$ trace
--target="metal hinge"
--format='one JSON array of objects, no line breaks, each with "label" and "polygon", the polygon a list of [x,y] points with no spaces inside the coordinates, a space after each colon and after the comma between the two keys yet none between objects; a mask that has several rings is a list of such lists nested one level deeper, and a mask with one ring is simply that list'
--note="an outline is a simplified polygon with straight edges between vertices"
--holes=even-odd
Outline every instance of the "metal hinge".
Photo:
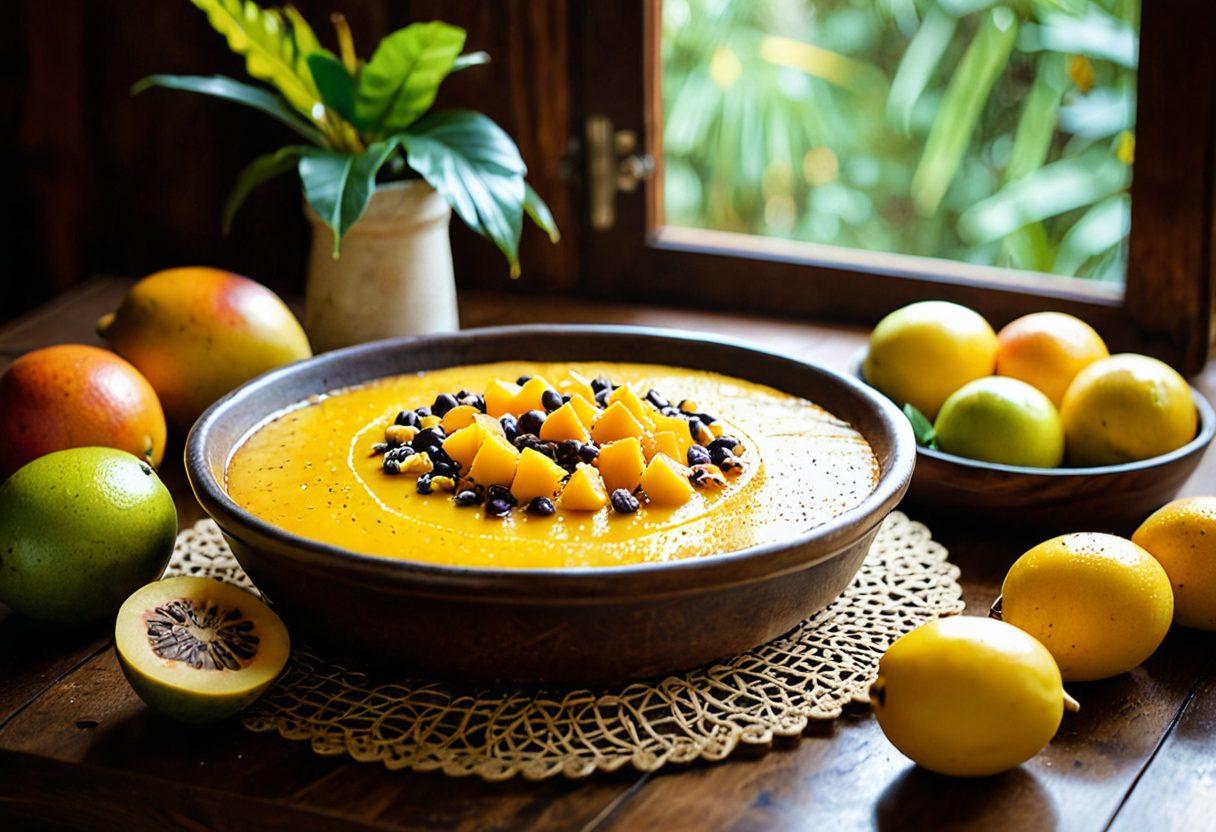
[{"label": "metal hinge", "polygon": [[599,230],[611,229],[615,225],[617,193],[635,191],[639,184],[650,177],[655,164],[649,154],[638,152],[638,135],[632,130],[614,130],[611,118],[597,115],[589,117],[586,122],[586,139],[590,221],[593,228]]}]

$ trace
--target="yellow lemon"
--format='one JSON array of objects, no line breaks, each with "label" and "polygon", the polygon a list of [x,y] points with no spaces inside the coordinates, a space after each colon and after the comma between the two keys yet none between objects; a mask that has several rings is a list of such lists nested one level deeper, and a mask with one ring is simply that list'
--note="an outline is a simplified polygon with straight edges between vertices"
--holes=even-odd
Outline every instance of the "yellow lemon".
[{"label": "yellow lemon", "polygon": [[1027,383],[1011,378],[993,376],[970,382],[950,396],[942,406],[935,425],[938,447],[945,452],[974,459],[1011,465],[1051,468],[1061,465],[1064,453],[1064,435],[1059,414],[1047,396]]},{"label": "yellow lemon", "polygon": [[1075,316],[1056,312],[1040,312],[1021,317],[1002,328],[998,335],[999,346],[996,361],[996,374],[1019,379],[1030,384],[1046,394],[1057,408],[1061,406],[1067,388],[1078,373],[1093,362],[1109,356],[1106,344],[1094,329]]},{"label": "yellow lemon", "polygon": [[1154,652],[1167,633],[1173,613],[1173,597],[1167,573],[1149,553],[1131,541],[1108,534],[1078,533],[1053,538],[1029,550],[1014,563],[1002,584],[1002,619],[1037,638],[1053,654],[1065,681],[1087,681],[1118,675],[1138,666]]},{"label": "yellow lemon", "polygon": [[992,619],[966,616],[935,620],[899,638],[882,657],[877,678],[870,691],[874,712],[885,735],[901,752],[928,770],[955,776],[985,776],[1012,769],[1041,751],[1057,731],[1066,701],[1059,668],[1045,647],[1022,630]]},{"label": "yellow lemon", "polygon": [[1133,542],[1144,548],[1162,565],[1173,587],[1174,599],[1174,619],[1184,626],[1216,631],[1216,497],[1204,496],[1174,500],[1146,519],[1132,537]]},{"label": "yellow lemon", "polygon": [[1157,359],[1137,354],[1119,354],[1090,364],[1078,374],[1066,392],[1061,410],[1069,460],[1075,466],[1109,465],[1144,459],[1167,453],[1189,442],[1196,433],[1197,417],[1189,385],[1176,371]]},{"label": "yellow lemon", "polygon": [[899,404],[912,404],[930,419],[935,418],[943,401],[968,382],[994,373],[997,350],[996,336],[989,324],[976,312],[960,305],[941,301],[927,301],[909,305],[887,315],[872,332],[863,368],[865,380]]}]

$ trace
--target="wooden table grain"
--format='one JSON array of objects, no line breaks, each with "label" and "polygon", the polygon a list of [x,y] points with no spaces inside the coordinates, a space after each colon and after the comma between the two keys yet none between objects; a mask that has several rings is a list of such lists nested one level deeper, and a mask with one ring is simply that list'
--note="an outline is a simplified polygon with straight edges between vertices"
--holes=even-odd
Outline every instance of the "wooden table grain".
[{"label": "wooden table grain", "polygon": [[[485,783],[433,774],[387,771],[380,766],[314,754],[306,745],[248,732],[235,722],[207,728],[182,727],[149,714],[122,679],[106,626],[74,630],[50,630],[0,611],[0,828],[168,829],[581,829],[585,830],[784,829],[1216,830],[1216,636],[1175,628],[1147,664],[1115,680],[1069,686],[1083,710],[1068,716],[1048,750],[1012,773],[976,781],[950,780],[915,768],[886,742],[869,712],[858,709],[831,723],[812,725],[804,737],[719,764],[669,768],[655,775],[624,771],[579,781]],[[680,310],[493,294],[468,294],[461,301],[465,327],[536,321],[632,323],[701,330],[737,337],[844,370],[866,336],[857,328]],[[27,350],[62,342],[97,343],[93,321],[114,306],[130,282],[116,278],[98,278],[0,330],[0,367]],[[982,614],[991,602],[1007,567],[1035,536],[972,526],[960,517],[921,515],[960,567],[968,612]],[[202,516],[182,476],[179,447],[167,455],[163,475],[175,495],[183,527]],[[1206,460],[1185,487],[1184,494],[1216,493],[1216,458]],[[1210,398],[1216,391],[1216,379],[1210,366],[1195,382]]]}]

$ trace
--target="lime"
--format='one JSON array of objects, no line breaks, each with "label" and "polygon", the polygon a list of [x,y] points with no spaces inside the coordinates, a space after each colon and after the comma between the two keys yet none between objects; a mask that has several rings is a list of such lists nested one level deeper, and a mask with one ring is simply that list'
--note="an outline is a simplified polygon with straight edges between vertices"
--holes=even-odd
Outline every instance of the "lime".
[{"label": "lime", "polygon": [[122,450],[87,446],[55,452],[26,464],[0,487],[0,599],[21,614],[37,620],[68,622],[93,621],[113,614],[132,591],[162,573],[172,551],[178,522],[172,497],[149,464]]},{"label": "lime", "polygon": [[1059,414],[1046,395],[1028,384],[1016,379],[993,376],[970,382],[947,399],[934,425],[938,447],[945,452],[977,460],[1010,465],[1049,468],[1059,466],[1064,456],[1064,435]]}]

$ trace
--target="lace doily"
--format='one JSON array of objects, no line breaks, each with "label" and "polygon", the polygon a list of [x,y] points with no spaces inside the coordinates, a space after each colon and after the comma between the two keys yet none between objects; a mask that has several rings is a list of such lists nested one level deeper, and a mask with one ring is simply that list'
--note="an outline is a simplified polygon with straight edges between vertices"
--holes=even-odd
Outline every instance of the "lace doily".
[{"label": "lace doily", "polygon": [[[297,645],[284,677],[244,715],[244,726],[256,732],[277,732],[287,739],[308,740],[317,754],[348,754],[358,761],[380,761],[387,767],[505,780],[518,775],[537,780],[560,774],[575,779],[629,765],[650,772],[670,763],[723,760],[741,746],[768,746],[774,738],[799,736],[811,720],[834,719],[848,703],[866,703],[880,656],[893,640],[928,620],[963,610],[957,571],[925,526],[896,511],[887,519],[858,575],[837,601],[781,638],[736,657],[681,675],[604,690],[493,690],[417,680],[376,680]],[[211,576],[252,588],[211,520],[180,533],[169,573]]]}]

